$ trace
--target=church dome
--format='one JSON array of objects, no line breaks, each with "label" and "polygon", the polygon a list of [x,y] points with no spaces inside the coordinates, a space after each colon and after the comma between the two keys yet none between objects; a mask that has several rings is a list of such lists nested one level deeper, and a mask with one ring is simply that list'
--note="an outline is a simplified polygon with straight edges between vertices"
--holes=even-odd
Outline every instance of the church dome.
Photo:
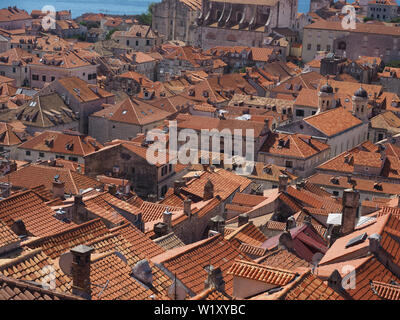
[{"label": "church dome", "polygon": [[326,84],[320,87],[320,92],[327,93],[333,93],[333,89],[331,85],[328,84],[330,83],[326,83]]},{"label": "church dome", "polygon": [[355,97],[368,98],[368,94],[366,90],[361,87],[354,93],[354,95]]}]

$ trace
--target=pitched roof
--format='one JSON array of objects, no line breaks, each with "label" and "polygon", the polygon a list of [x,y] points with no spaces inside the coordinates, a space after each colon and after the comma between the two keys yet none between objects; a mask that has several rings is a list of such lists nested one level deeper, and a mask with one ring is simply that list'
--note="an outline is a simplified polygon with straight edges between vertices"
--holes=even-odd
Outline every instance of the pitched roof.
[{"label": "pitched roof", "polygon": [[26,140],[27,136],[28,135],[24,133],[17,130],[11,125],[6,123],[0,122],[0,146],[15,146],[20,144]]},{"label": "pitched roof", "polygon": [[0,219],[8,225],[12,225],[17,220],[21,219],[23,222],[28,232],[35,236],[39,237],[53,234],[68,229],[75,224],[71,222],[63,222],[54,217],[55,212],[50,209],[42,200],[41,198],[32,191],[27,191],[15,194],[3,200],[0,200]]},{"label": "pitched roof", "polygon": [[398,285],[388,283],[384,283],[379,281],[371,281],[370,283],[372,291],[378,296],[382,299],[387,300],[400,300],[400,286]]},{"label": "pitched roof", "polygon": [[261,295],[254,298],[255,300],[259,299],[266,300],[308,300],[343,300],[342,296],[341,296],[335,291],[326,284],[315,275],[310,272],[306,272],[289,284],[284,287],[279,292],[268,295]]},{"label": "pitched roof", "polygon": [[266,236],[252,223],[248,223],[238,228],[232,232],[231,232],[226,236],[225,237],[226,240],[231,241],[234,239],[236,239],[243,243],[250,244],[250,245],[259,246],[267,240]]},{"label": "pitched roof", "polygon": [[289,157],[293,157],[301,159],[306,159],[310,157],[314,156],[331,147],[329,145],[324,143],[309,136],[297,134],[271,133],[268,137],[260,149],[261,152],[264,152],[269,154]]},{"label": "pitched roof", "polygon": [[167,250],[168,250],[184,246],[185,244],[172,232],[164,236],[158,238],[154,240],[155,243]]},{"label": "pitched roof", "polygon": [[362,124],[362,121],[351,114],[351,112],[342,107],[338,107],[303,119],[304,121],[312,126],[329,137],[337,135],[345,131],[353,128]]},{"label": "pitched roof", "polygon": [[283,248],[279,248],[269,252],[264,256],[256,260],[257,263],[271,267],[284,269],[288,270],[295,271],[299,268],[312,268],[312,264],[300,257],[295,253]]},{"label": "pitched roof", "polygon": [[81,298],[67,294],[61,293],[51,290],[44,289],[40,284],[33,284],[26,282],[22,280],[18,280],[0,275],[0,300],[65,300],[80,300]]},{"label": "pitched roof", "polygon": [[38,165],[30,165],[21,168],[18,170],[8,174],[4,177],[0,178],[0,181],[12,183],[12,186],[18,188],[31,188],[43,185],[49,190],[53,189],[52,183],[56,175],[60,175],[58,180],[65,183],[65,193],[78,194],[82,190],[93,188],[100,187],[102,184],[96,180],[68,169],[63,168]]},{"label": "pitched roof", "polygon": [[204,282],[207,277],[207,272],[205,268],[211,264],[214,268],[221,268],[225,283],[225,292],[231,295],[233,291],[233,276],[227,273],[235,259],[250,260],[221,236],[215,236],[189,245],[169,250],[165,253],[153,258],[152,261],[157,264],[161,264],[172,273],[176,273],[177,278],[195,294],[202,293],[204,286]]},{"label": "pitched roof", "polygon": [[66,131],[62,132],[56,131],[44,131],[28,141],[20,145],[19,148],[24,149],[49,152],[58,153],[81,157],[85,156],[102,148],[103,146],[93,138],[73,131]]},{"label": "pitched roof", "polygon": [[1,248],[14,243],[18,243],[20,240],[18,236],[11,230],[9,226],[8,226],[0,220],[0,248]]},{"label": "pitched roof", "polygon": [[273,268],[268,266],[257,264],[253,262],[246,261],[236,260],[231,267],[227,273],[236,277],[240,277],[249,279],[257,281],[261,281],[266,283],[279,286],[283,286],[293,281],[296,277],[296,273],[283,269]]}]

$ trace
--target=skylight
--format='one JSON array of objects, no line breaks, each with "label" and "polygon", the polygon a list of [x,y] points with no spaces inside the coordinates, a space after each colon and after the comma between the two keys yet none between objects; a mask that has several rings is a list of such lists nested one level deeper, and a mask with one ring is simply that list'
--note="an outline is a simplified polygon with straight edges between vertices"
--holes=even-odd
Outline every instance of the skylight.
[{"label": "skylight", "polygon": [[349,240],[345,247],[346,248],[357,245],[358,244],[363,243],[367,238],[367,233],[364,232],[364,233],[360,235]]}]

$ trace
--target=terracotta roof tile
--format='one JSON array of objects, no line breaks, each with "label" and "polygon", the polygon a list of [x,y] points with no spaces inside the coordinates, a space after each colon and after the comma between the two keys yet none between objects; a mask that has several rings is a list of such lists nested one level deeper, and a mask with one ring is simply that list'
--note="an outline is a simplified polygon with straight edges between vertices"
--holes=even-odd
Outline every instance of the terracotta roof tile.
[{"label": "terracotta roof tile", "polygon": [[286,249],[277,249],[267,253],[266,255],[261,258],[256,260],[257,263],[271,267],[284,269],[294,271],[299,268],[312,268],[312,264],[303,259],[296,254],[291,252]]},{"label": "terracotta roof tile", "polygon": [[0,219],[8,225],[10,226],[16,220],[21,219],[25,225],[28,232],[35,236],[39,236],[39,237],[53,234],[67,229],[76,224],[69,222],[70,223],[63,222],[54,217],[55,212],[50,209],[43,201],[41,198],[32,191],[28,190],[11,196],[5,199],[0,201]]},{"label": "terracotta roof tile", "polygon": [[243,243],[244,243],[255,246],[259,246],[267,240],[266,236],[255,226],[252,223],[248,223],[238,228],[224,238],[229,241],[236,239]]},{"label": "terracotta roof tile", "polygon": [[295,279],[296,273],[287,270],[269,267],[264,265],[260,265],[252,262],[236,260],[227,273],[236,277],[240,277],[263,282],[274,285],[283,286],[289,283]]},{"label": "terracotta roof tile", "polygon": [[155,257],[151,260],[157,264],[161,264],[172,273],[176,273],[177,278],[196,294],[202,293],[204,286],[204,282],[207,277],[207,271],[204,269],[211,264],[215,268],[221,268],[225,283],[225,290],[227,294],[231,295],[233,291],[233,277],[227,272],[236,259],[249,260],[245,255],[220,236],[216,236],[182,247],[169,250],[164,254]]},{"label": "terracotta roof tile", "polygon": [[0,220],[0,248],[1,248],[14,243],[18,243],[20,240],[18,236],[4,223]]}]

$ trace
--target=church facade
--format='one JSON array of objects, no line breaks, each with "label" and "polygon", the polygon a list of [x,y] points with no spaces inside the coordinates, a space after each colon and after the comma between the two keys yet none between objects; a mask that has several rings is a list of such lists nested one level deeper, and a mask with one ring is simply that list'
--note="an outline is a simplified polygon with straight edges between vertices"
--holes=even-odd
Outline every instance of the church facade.
[{"label": "church facade", "polygon": [[200,46],[204,49],[208,49],[217,46],[236,46],[263,47],[268,45],[268,35],[276,28],[288,28],[293,29],[295,26],[298,4],[296,0],[203,0],[201,13],[197,19],[197,41],[196,45]]}]

